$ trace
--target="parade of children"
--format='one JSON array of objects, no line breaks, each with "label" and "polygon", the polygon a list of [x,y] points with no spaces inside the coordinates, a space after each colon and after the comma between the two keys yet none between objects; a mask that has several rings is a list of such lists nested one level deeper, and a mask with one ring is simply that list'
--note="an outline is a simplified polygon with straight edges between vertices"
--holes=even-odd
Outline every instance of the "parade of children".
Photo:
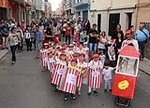
[{"label": "parade of children", "polygon": [[[76,95],[81,96],[83,92],[87,92],[87,97],[91,97],[93,93],[96,97],[98,95],[99,89],[103,88],[105,92],[108,90],[111,92],[111,84],[113,77],[112,72],[113,72],[115,68],[109,66],[109,62],[106,62],[107,60],[104,53],[103,52],[103,51],[93,53],[91,58],[89,55],[89,48],[85,45],[88,45],[86,43],[72,42],[71,44],[65,43],[67,42],[61,43],[50,42],[48,43],[44,43],[43,50],[42,48],[40,52],[41,58],[41,64],[45,72],[49,72],[49,80],[52,86],[54,87],[53,91],[54,93],[61,92],[64,96],[63,100],[65,101],[70,100],[68,99],[74,100],[76,99]],[[85,87],[86,85],[87,91],[83,91],[82,88],[83,84]],[[104,83],[104,89],[103,86],[103,81]]]},{"label": "parade of children", "polygon": [[[120,32],[117,33],[114,39],[109,39],[109,38],[103,30],[100,34],[97,30],[95,39],[94,37],[95,46],[95,50],[94,51],[90,51],[89,43],[90,44],[91,44],[89,40],[90,40],[90,34],[87,33],[86,29],[78,27],[79,26],[74,27],[72,23],[64,22],[63,24],[69,25],[67,26],[69,31],[64,34],[65,42],[61,34],[61,32],[57,32],[53,35],[51,40],[44,40],[43,43],[43,47],[40,51],[40,59],[42,68],[44,71],[49,73],[49,82],[51,85],[53,89],[52,91],[57,94],[61,94],[63,95],[63,99],[62,100],[66,101],[71,100],[75,100],[79,98],[85,94],[86,92],[87,98],[93,98],[97,96],[101,95],[101,93],[112,95],[111,93],[112,91],[112,85],[114,74],[115,72],[118,54],[121,48],[120,47],[123,41],[121,40],[124,39],[120,36]],[[94,24],[95,28],[98,25]],[[101,89],[104,92],[100,92]],[[67,32],[67,27],[66,30]],[[30,46],[29,49],[30,51]]]}]

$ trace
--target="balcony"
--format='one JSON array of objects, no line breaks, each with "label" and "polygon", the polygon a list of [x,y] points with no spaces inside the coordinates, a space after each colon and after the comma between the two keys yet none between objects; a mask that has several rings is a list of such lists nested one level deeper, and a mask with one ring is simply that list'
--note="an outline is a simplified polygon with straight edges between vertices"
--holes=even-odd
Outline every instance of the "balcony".
[{"label": "balcony", "polygon": [[85,4],[89,4],[89,1],[91,0],[76,0],[78,1],[74,2],[73,7],[77,7]]},{"label": "balcony", "polygon": [[[32,0],[13,0],[16,2],[23,5],[30,6],[32,5]],[[24,3],[25,3],[25,4],[24,5]]]}]

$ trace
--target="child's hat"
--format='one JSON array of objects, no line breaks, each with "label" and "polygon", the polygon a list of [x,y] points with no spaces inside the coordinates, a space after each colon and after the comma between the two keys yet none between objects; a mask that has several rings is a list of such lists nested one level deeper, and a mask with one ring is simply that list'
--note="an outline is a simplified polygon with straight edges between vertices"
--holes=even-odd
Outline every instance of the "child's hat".
[{"label": "child's hat", "polygon": [[65,42],[61,45],[67,45],[67,42]]},{"label": "child's hat", "polygon": [[67,56],[66,53],[62,53],[61,52],[60,57],[65,56]]},{"label": "child's hat", "polygon": [[95,58],[99,58],[99,54],[98,53],[94,53],[92,57]]},{"label": "child's hat", "polygon": [[69,47],[74,47],[74,44],[70,44]]},{"label": "child's hat", "polygon": [[125,34],[131,34],[132,32],[132,30],[128,29],[125,31]]},{"label": "child's hat", "polygon": [[84,56],[85,58],[85,54],[83,53],[79,53],[79,56]]},{"label": "child's hat", "polygon": [[76,62],[77,64],[77,59],[74,58],[70,61],[72,62]]},{"label": "child's hat", "polygon": [[66,47],[62,46],[61,48],[61,52],[62,51],[66,50]]},{"label": "child's hat", "polygon": [[72,54],[73,57],[78,57],[79,55],[79,54],[75,52],[75,53]]},{"label": "child's hat", "polygon": [[48,43],[44,43],[44,46],[49,46],[49,44]]}]

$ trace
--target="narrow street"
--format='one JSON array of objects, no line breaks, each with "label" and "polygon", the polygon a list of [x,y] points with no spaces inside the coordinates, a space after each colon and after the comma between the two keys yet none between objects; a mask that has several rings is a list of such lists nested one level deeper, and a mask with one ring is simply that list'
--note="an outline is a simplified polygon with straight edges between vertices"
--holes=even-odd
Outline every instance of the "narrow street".
[{"label": "narrow street", "polygon": [[[109,93],[104,93],[102,88],[97,92],[99,92],[98,96],[93,96],[90,98],[88,98],[87,93],[87,86],[84,86],[82,91],[82,95],[76,97],[78,98],[74,101],[70,101],[64,102],[63,99],[63,94],[61,93],[53,93],[54,89],[52,85],[50,84],[49,80],[49,76],[48,72],[44,72],[40,65],[40,63],[39,59],[34,59],[35,55],[35,51],[30,52],[24,51],[25,52],[21,52],[17,53],[17,60],[16,64],[12,66],[10,62],[10,53],[3,58],[0,62],[0,108],[122,108],[120,107],[115,105],[114,102],[114,97]],[[141,72],[140,72],[138,79],[134,101],[133,99],[131,105],[129,108],[149,108],[150,104],[149,99],[150,101],[150,76],[147,75]]]}]

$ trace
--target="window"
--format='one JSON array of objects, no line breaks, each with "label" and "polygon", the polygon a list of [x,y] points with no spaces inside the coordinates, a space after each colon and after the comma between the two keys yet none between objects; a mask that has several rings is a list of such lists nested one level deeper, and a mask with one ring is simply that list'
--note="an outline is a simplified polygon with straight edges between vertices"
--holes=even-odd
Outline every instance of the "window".
[{"label": "window", "polygon": [[118,59],[117,69],[116,67],[116,69],[118,73],[121,73],[131,75],[137,75],[138,67],[138,59],[135,58],[125,57],[120,56]]}]

